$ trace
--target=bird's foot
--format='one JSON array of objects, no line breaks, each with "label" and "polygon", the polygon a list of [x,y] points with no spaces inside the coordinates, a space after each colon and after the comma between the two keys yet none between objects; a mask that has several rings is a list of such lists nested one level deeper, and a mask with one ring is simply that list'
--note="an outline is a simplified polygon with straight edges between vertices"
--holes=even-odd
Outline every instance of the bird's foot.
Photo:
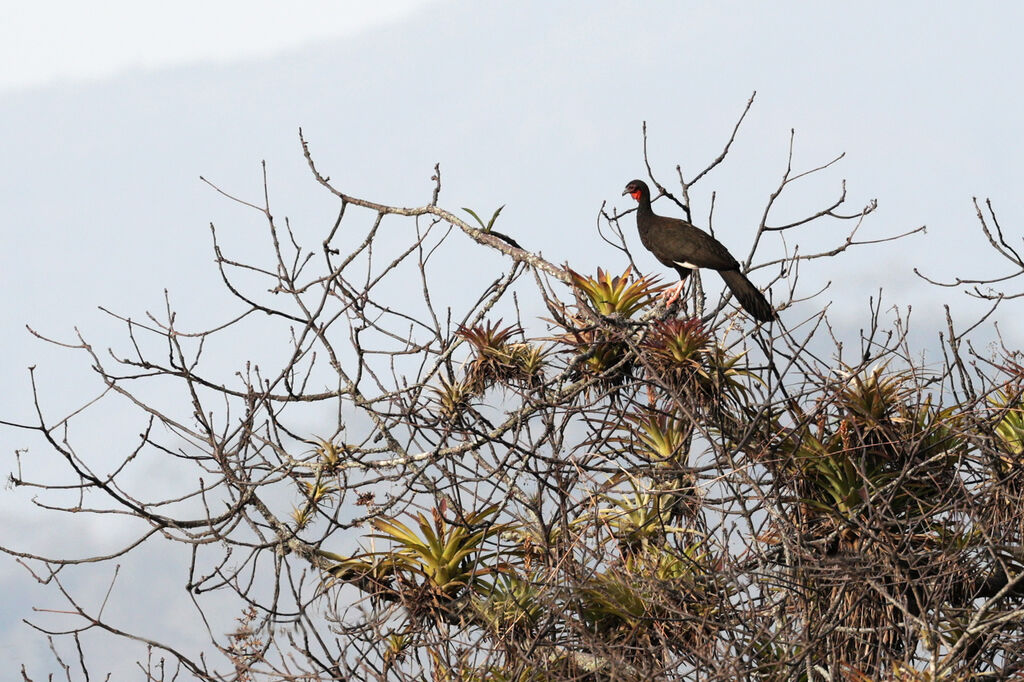
[{"label": "bird's foot", "polygon": [[667,307],[671,306],[680,296],[685,282],[682,279],[661,294]]}]

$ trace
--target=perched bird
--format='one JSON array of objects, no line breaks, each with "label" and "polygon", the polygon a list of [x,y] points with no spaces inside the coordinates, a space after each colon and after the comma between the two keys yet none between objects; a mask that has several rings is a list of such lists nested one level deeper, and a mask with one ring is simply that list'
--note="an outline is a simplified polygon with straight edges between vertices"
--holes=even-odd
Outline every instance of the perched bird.
[{"label": "perched bird", "polygon": [[637,214],[637,227],[642,244],[663,264],[676,270],[681,280],[666,292],[666,304],[678,298],[690,271],[700,268],[717,270],[743,308],[757,320],[766,322],[777,317],[764,295],[740,272],[738,262],[718,240],[685,220],[657,215],[652,211],[650,191],[646,183],[640,180],[632,180],[627,185],[622,195],[629,195],[638,202]]}]

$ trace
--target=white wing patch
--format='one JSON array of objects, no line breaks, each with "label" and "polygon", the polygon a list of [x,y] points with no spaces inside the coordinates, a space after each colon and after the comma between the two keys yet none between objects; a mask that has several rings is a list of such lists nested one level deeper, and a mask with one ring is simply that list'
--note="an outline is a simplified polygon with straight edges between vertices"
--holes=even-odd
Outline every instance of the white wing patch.
[{"label": "white wing patch", "polygon": [[699,269],[698,266],[688,262],[684,262],[674,261],[675,264],[681,267],[694,270]]}]

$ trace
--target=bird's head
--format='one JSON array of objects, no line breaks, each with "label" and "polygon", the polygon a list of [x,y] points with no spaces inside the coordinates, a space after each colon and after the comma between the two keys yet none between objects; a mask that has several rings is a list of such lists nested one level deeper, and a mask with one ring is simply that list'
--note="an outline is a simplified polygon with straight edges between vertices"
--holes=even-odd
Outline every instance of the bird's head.
[{"label": "bird's head", "polygon": [[649,190],[646,184],[641,180],[637,179],[629,182],[626,186],[623,192],[623,196],[630,195],[635,201],[640,201],[642,196],[649,196]]}]

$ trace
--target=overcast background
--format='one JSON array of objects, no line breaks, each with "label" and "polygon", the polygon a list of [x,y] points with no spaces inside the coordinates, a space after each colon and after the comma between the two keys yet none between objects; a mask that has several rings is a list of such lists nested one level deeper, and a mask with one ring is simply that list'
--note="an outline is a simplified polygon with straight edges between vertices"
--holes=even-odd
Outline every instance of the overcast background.
[{"label": "overcast background", "polygon": [[[861,2],[857,3],[523,2],[499,4],[468,1],[244,3],[219,2],[4,3],[0,34],[0,178],[3,297],[0,420],[32,421],[28,367],[35,365],[48,410],[60,415],[96,392],[84,359],[34,340],[24,326],[69,341],[76,326],[100,349],[120,341],[124,331],[96,309],[100,305],[133,316],[162,308],[164,288],[194,325],[224,319],[208,238],[211,220],[233,236],[238,256],[265,254],[263,224],[198,180],[201,175],[244,198],[260,200],[262,159],[267,161],[272,203],[313,241],[324,235],[336,205],[310,177],[296,137],[301,125],[324,172],[345,192],[382,203],[420,205],[429,201],[433,163],[442,163],[445,207],[471,206],[485,212],[506,203],[500,228],[555,263],[621,268],[623,256],[596,240],[595,219],[604,200],[621,207],[624,182],[643,174],[640,122],[647,121],[652,169],[669,186],[677,163],[690,176],[717,155],[753,90],[758,95],[728,161],[695,192],[694,217],[706,216],[710,190],[716,190],[717,236],[742,254],[784,167],[791,128],[796,130],[794,168],[805,171],[846,151],[846,159],[779,206],[778,222],[816,210],[832,199],[846,178],[851,211],[877,197],[879,208],[862,230],[867,239],[928,225],[928,233],[805,269],[806,291],[831,280],[829,292],[804,312],[829,304],[840,334],[853,341],[868,318],[867,299],[882,289],[886,308],[911,306],[921,349],[935,342],[945,302],[966,320],[977,311],[961,291],[932,288],[911,273],[914,266],[943,279],[1005,274],[978,233],[971,196],[991,197],[1009,237],[1018,243],[1022,216],[1022,4],[1010,3]],[[11,558],[0,559],[0,660],[25,662],[32,676],[56,670],[42,639],[19,622],[35,607],[62,608]],[[32,510],[30,489],[0,489],[0,544],[37,552],[94,551],[110,538],[105,526],[72,527]],[[177,609],[158,598],[181,588],[185,569],[169,558],[137,581],[121,576],[128,600],[118,618],[130,629],[144,618],[156,635]],[[2,429],[0,447],[5,471],[14,469],[16,448],[43,467],[46,450],[25,431]],[[471,279],[488,263],[468,241],[447,295],[457,295],[460,273]],[[113,649],[95,671],[126,679],[138,652]],[[1000,316],[1008,345],[1017,348],[1022,328],[1013,303]],[[87,456],[102,457],[106,428],[77,434]],[[653,258],[640,253],[640,267],[660,272]],[[816,234],[806,240],[823,245],[836,235]],[[99,601],[110,574],[95,583]]]}]

